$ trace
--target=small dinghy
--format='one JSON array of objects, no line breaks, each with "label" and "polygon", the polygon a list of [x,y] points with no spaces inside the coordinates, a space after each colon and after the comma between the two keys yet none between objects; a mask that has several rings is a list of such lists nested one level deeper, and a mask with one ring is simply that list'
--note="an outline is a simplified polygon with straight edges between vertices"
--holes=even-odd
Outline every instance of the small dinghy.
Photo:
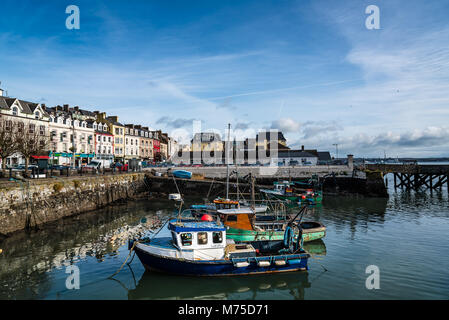
[{"label": "small dinghy", "polygon": [[190,171],[182,170],[174,170],[176,171],[172,171],[173,176],[177,178],[190,179],[192,178],[192,173]]},{"label": "small dinghy", "polygon": [[129,241],[129,250],[135,250],[138,257],[146,269],[180,275],[209,276],[225,276],[259,274],[292,271],[303,271],[308,269],[307,264],[310,255],[302,249],[302,231],[299,225],[294,225],[282,249],[276,248],[270,252],[266,251],[262,254],[249,243],[237,244],[226,240],[226,228],[220,221],[200,221],[189,219],[174,219],[167,224],[172,237],[156,238],[149,240],[142,239]]}]

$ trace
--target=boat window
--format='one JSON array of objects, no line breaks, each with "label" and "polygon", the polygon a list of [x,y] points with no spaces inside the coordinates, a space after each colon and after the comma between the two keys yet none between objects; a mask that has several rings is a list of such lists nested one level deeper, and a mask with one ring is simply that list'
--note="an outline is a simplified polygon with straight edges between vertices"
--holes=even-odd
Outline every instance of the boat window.
[{"label": "boat window", "polygon": [[198,243],[199,245],[203,245],[207,244],[207,232],[199,232],[197,233]]},{"label": "boat window", "polygon": [[222,240],[223,236],[221,231],[217,232],[213,232],[213,243],[222,243]]},{"label": "boat window", "polygon": [[181,233],[181,237],[182,245],[184,246],[188,246],[192,245],[192,234],[190,233]]},{"label": "boat window", "polygon": [[237,221],[237,215],[228,215],[227,218],[228,223],[230,221]]}]

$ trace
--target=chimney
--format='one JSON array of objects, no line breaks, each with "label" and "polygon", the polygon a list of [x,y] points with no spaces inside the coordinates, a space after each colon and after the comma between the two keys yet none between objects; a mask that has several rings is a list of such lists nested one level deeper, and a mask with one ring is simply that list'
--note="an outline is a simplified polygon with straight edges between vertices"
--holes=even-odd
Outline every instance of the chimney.
[{"label": "chimney", "polygon": [[[111,121],[116,122],[118,122],[118,116],[112,116],[108,117]],[[103,112],[102,115],[103,113],[105,117],[106,113]]]},{"label": "chimney", "polygon": [[301,146],[301,151],[304,151],[304,145]]},{"label": "chimney", "polygon": [[79,111],[79,106],[75,106],[74,109],[75,111]]},{"label": "chimney", "polygon": [[41,104],[41,108],[45,111],[46,111],[46,105],[45,104]]},{"label": "chimney", "polygon": [[143,130],[149,131],[149,127],[142,127]]},{"label": "chimney", "polygon": [[64,104],[63,106],[63,110],[66,112],[69,112],[69,105],[68,104]]}]

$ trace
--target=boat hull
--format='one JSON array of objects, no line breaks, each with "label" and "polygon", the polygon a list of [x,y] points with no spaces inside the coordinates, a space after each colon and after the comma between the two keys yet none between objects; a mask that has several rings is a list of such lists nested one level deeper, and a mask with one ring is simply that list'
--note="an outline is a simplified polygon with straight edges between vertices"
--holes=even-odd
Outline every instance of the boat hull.
[{"label": "boat hull", "polygon": [[[307,263],[310,255],[306,253],[292,254],[276,256],[272,256],[253,258],[242,258],[230,260],[190,260],[165,257],[149,253],[137,247],[136,246],[135,251],[142,264],[148,270],[180,275],[199,276],[228,276],[245,275],[300,271],[304,271],[308,269]],[[270,266],[259,266],[258,261],[270,261]],[[274,260],[285,261],[284,265],[277,265]],[[247,263],[247,266],[237,266],[239,263]]]}]

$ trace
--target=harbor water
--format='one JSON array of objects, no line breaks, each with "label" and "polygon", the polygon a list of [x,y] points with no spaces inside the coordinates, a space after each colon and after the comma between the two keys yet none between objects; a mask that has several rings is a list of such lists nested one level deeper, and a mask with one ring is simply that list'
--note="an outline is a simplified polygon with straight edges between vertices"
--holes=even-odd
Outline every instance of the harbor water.
[{"label": "harbor water", "polygon": [[[128,256],[127,236],[140,234],[148,229],[155,229],[169,216],[173,214],[174,204],[167,200],[141,200],[113,206],[56,222],[29,233],[20,232],[0,242],[0,299],[449,299],[449,209],[448,192],[445,186],[439,191],[395,191],[391,180],[389,184],[390,199],[354,197],[325,197],[322,205],[313,208],[303,220],[319,220],[328,228],[324,240],[306,244],[306,248],[312,255],[307,272],[230,277],[203,278],[175,276],[145,271],[137,256],[112,279],[107,278],[118,270]],[[68,289],[66,284],[71,264],[79,268],[80,289]],[[367,267],[375,265],[379,271],[379,289],[367,289],[366,282],[371,273],[367,273]]]}]

